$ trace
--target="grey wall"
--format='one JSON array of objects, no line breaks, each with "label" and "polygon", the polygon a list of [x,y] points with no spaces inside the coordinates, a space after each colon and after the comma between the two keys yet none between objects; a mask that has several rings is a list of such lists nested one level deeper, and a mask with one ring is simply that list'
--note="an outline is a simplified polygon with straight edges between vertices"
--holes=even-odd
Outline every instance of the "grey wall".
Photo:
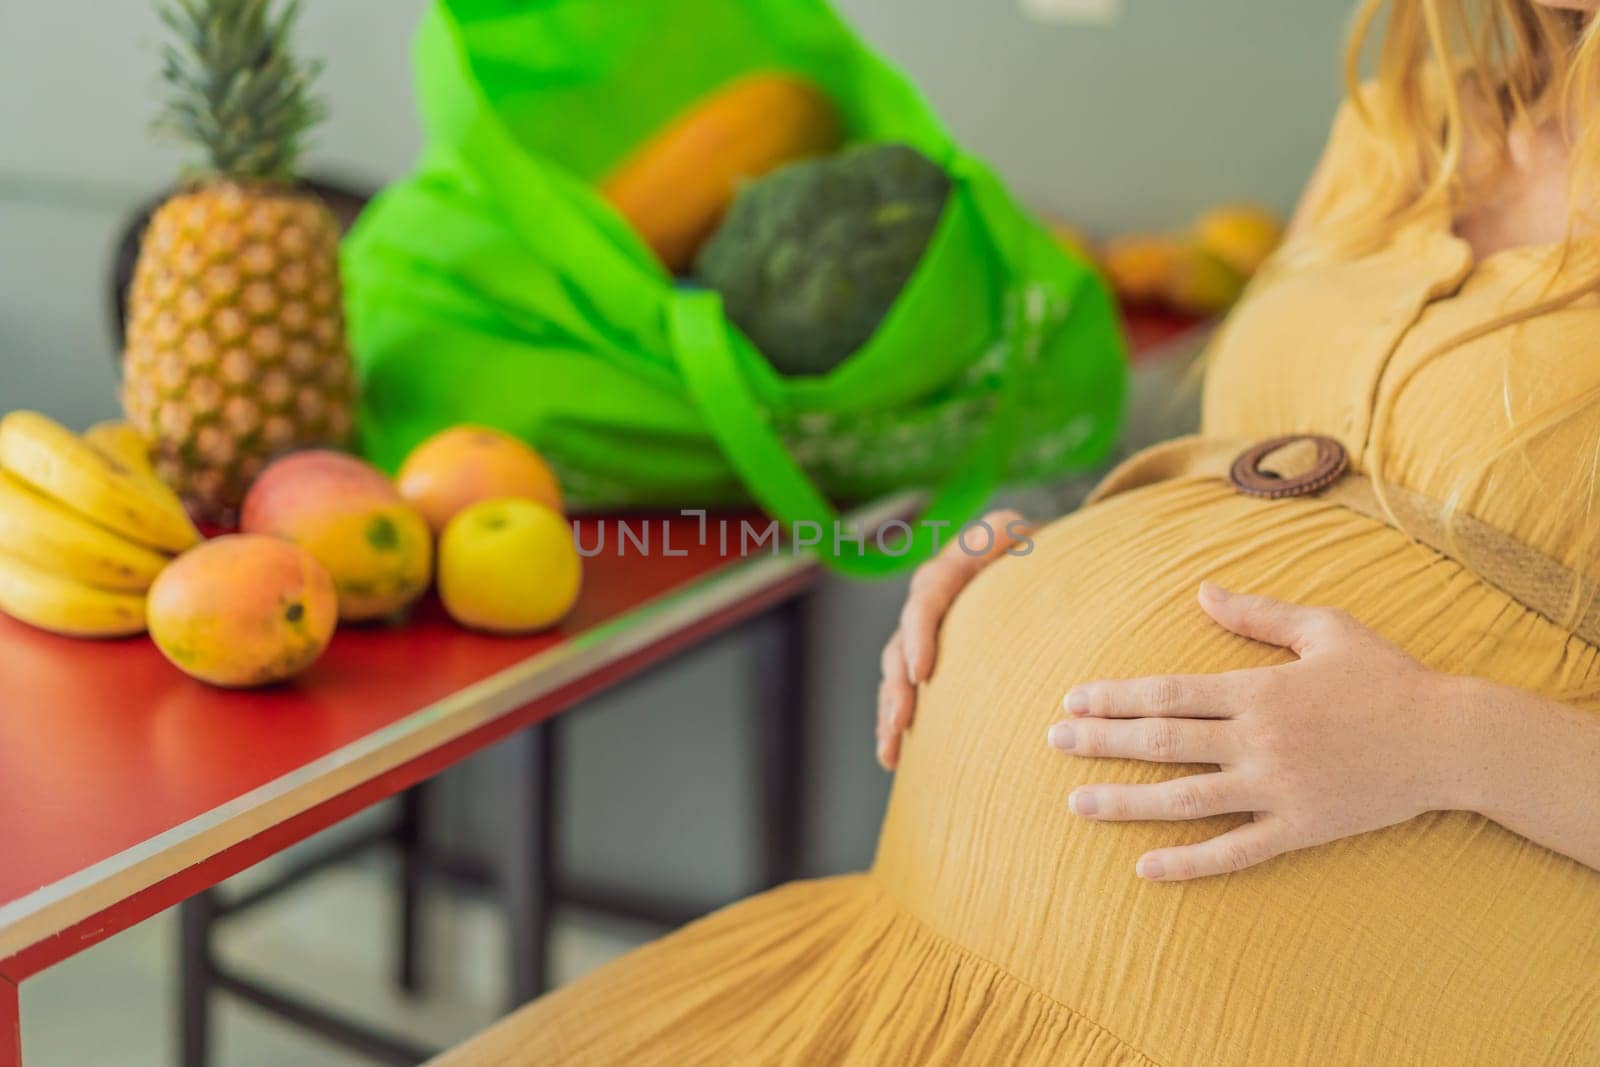
[{"label": "grey wall", "polygon": [[[1036,205],[1095,230],[1176,225],[1209,201],[1246,195],[1287,207],[1317,151],[1335,95],[1334,55],[1346,5],[1338,0],[1127,0],[1125,19],[1111,28],[1040,27],[1003,0],[844,0],[842,6],[864,33],[918,78],[961,138],[990,158]],[[144,133],[153,108],[158,30],[147,0],[0,0],[0,408],[38,407],[78,426],[115,411],[105,311],[107,263],[116,228],[133,204],[171,179],[177,156]],[[736,684],[747,663],[747,646],[722,644],[643,685],[608,698],[574,726],[569,778],[577,795],[567,838],[583,866],[713,895],[740,891],[748,870],[747,766],[739,758],[746,725]],[[877,646],[888,632],[902,591],[895,583],[830,589],[820,605],[818,699],[811,740],[819,759],[808,802],[822,832],[806,861],[816,872],[857,866],[868,860],[887,783],[871,763],[871,705]],[[334,112],[311,157],[314,169],[376,182],[402,172],[417,147],[407,76],[407,39],[423,0],[308,0],[302,27],[306,50],[329,60],[324,86]],[[458,788],[465,794],[490,795],[500,755],[490,756]]]},{"label": "grey wall", "polygon": [[841,0],[840,5],[864,35],[914,76],[964,143],[993,162],[1030,203],[1098,232],[1181,225],[1210,203],[1244,196],[1288,209],[1320,149],[1338,92],[1337,57],[1351,2],[1339,0],[1124,0],[1122,20],[1108,27],[1037,23],[1025,17],[1019,3],[1002,0]]}]

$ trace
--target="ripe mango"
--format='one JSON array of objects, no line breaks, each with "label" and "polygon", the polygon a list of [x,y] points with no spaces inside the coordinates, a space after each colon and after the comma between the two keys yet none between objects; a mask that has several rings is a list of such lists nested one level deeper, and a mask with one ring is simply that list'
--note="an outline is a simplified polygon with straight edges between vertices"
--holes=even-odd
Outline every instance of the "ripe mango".
[{"label": "ripe mango", "polygon": [[1245,279],[1252,277],[1281,243],[1283,228],[1276,214],[1263,206],[1250,204],[1221,205],[1203,214],[1196,222],[1192,230],[1192,238],[1199,246]]},{"label": "ripe mango", "polygon": [[1177,310],[1200,316],[1217,314],[1227,310],[1236,302],[1243,289],[1245,279],[1220,259],[1197,245],[1187,245],[1182,248],[1169,277],[1164,295],[1167,303]]},{"label": "ripe mango", "polygon": [[327,647],[337,623],[337,599],[331,577],[308,552],[282,539],[243,534],[214,539],[188,551],[165,569],[150,590],[147,609],[149,631],[159,649],[178,668],[204,682],[223,687],[256,687],[290,679],[312,665]]},{"label": "ripe mango", "polygon": [[1101,264],[1120,299],[1127,304],[1155,303],[1166,299],[1179,265],[1188,250],[1182,240],[1166,234],[1131,234],[1110,239],[1105,246]]},{"label": "ripe mango", "polygon": [[391,616],[408,606],[427,590],[432,570],[432,536],[422,516],[409,506],[382,472],[355,457],[330,450],[310,450],[280,459],[267,468],[249,490],[240,513],[243,532],[275,536],[294,542],[310,552],[330,574],[337,590],[340,620],[358,622]]},{"label": "ripe mango", "polygon": [[538,452],[517,437],[489,427],[465,424],[443,430],[418,445],[403,462],[396,480],[400,495],[425,518],[435,534],[440,534],[454,516],[474,504],[493,499],[518,498],[533,500],[561,513],[563,509],[562,493],[556,475]]}]

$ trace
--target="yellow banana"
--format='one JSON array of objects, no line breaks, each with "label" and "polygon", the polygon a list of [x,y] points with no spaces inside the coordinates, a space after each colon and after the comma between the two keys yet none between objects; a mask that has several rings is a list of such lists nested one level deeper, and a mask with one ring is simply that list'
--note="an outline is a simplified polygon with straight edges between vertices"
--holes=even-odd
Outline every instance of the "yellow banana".
[{"label": "yellow banana", "polygon": [[94,425],[84,432],[83,439],[98,451],[135,472],[147,475],[154,475],[147,443],[143,437],[133,425],[125,420],[108,420]]},{"label": "yellow banana", "polygon": [[120,537],[52,499],[38,493],[8,473],[0,469],[0,546],[26,563],[43,570],[101,589],[129,592],[145,592],[169,561],[166,556]]},{"label": "yellow banana", "polygon": [[71,637],[104,638],[134,635],[146,631],[145,596],[101,590],[39,570],[7,552],[0,551],[0,610],[21,621],[42,629]]},{"label": "yellow banana", "polygon": [[143,545],[171,552],[180,552],[199,542],[200,536],[173,492],[153,479],[133,472],[121,462],[108,457],[62,426],[36,412],[16,411],[0,419],[0,467],[35,489],[107,528]]}]

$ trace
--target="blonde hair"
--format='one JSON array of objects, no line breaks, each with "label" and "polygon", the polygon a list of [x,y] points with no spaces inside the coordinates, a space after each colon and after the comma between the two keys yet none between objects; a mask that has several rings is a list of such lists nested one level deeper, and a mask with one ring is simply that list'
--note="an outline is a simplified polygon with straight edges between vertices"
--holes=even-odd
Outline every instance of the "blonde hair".
[{"label": "blonde hair", "polygon": [[[1569,305],[1600,288],[1600,258],[1592,224],[1584,215],[1600,189],[1600,22],[1576,11],[1551,9],[1528,0],[1360,0],[1343,65],[1350,104],[1382,161],[1357,189],[1348,189],[1285,247],[1278,259],[1279,270],[1298,260],[1353,257],[1378,249],[1397,228],[1442,211],[1449,218],[1469,204],[1483,175],[1464,173],[1467,144],[1490,148],[1491,165],[1505,165],[1512,129],[1555,123],[1571,145],[1568,230],[1550,284],[1530,301],[1474,326],[1437,348],[1431,356]],[[1510,364],[1514,356],[1508,345],[1503,426],[1484,434],[1443,506],[1447,527],[1462,505],[1507,460],[1525,459],[1527,445],[1600,402],[1600,387],[1581,390],[1532,418],[1512,419]],[[1599,439],[1588,462],[1576,462],[1565,499],[1591,517],[1597,514]],[[1588,521],[1576,554],[1578,560],[1600,560],[1600,521]],[[1596,593],[1578,581],[1570,595],[1569,628]],[[1373,452],[1381,454],[1381,426],[1374,425]],[[1376,482],[1380,463],[1370,464]]]},{"label": "blonde hair", "polygon": [[[1600,94],[1600,26],[1588,25],[1578,12],[1551,9],[1527,0],[1363,0],[1357,7],[1345,56],[1344,72],[1349,103],[1379,154],[1380,167],[1303,235],[1304,252],[1350,255],[1374,249],[1398,226],[1434,211],[1457,208],[1472,192],[1463,172],[1466,144],[1485,145],[1503,163],[1512,127],[1557,121],[1563,130],[1575,132],[1572,204],[1582,204],[1600,176],[1600,123],[1583,123]],[[1365,82],[1369,59],[1373,78]]]}]

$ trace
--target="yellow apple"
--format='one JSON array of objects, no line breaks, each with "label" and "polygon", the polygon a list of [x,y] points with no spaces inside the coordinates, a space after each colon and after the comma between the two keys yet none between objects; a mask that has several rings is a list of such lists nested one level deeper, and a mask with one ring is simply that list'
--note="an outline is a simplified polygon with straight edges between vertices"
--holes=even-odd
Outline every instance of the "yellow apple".
[{"label": "yellow apple", "polygon": [[555,625],[569,612],[578,597],[583,569],[568,521],[557,511],[525,498],[503,498],[477,503],[456,514],[447,524],[440,541],[436,568],[440,598],[451,617],[464,626],[494,633],[515,634],[534,632]]}]

